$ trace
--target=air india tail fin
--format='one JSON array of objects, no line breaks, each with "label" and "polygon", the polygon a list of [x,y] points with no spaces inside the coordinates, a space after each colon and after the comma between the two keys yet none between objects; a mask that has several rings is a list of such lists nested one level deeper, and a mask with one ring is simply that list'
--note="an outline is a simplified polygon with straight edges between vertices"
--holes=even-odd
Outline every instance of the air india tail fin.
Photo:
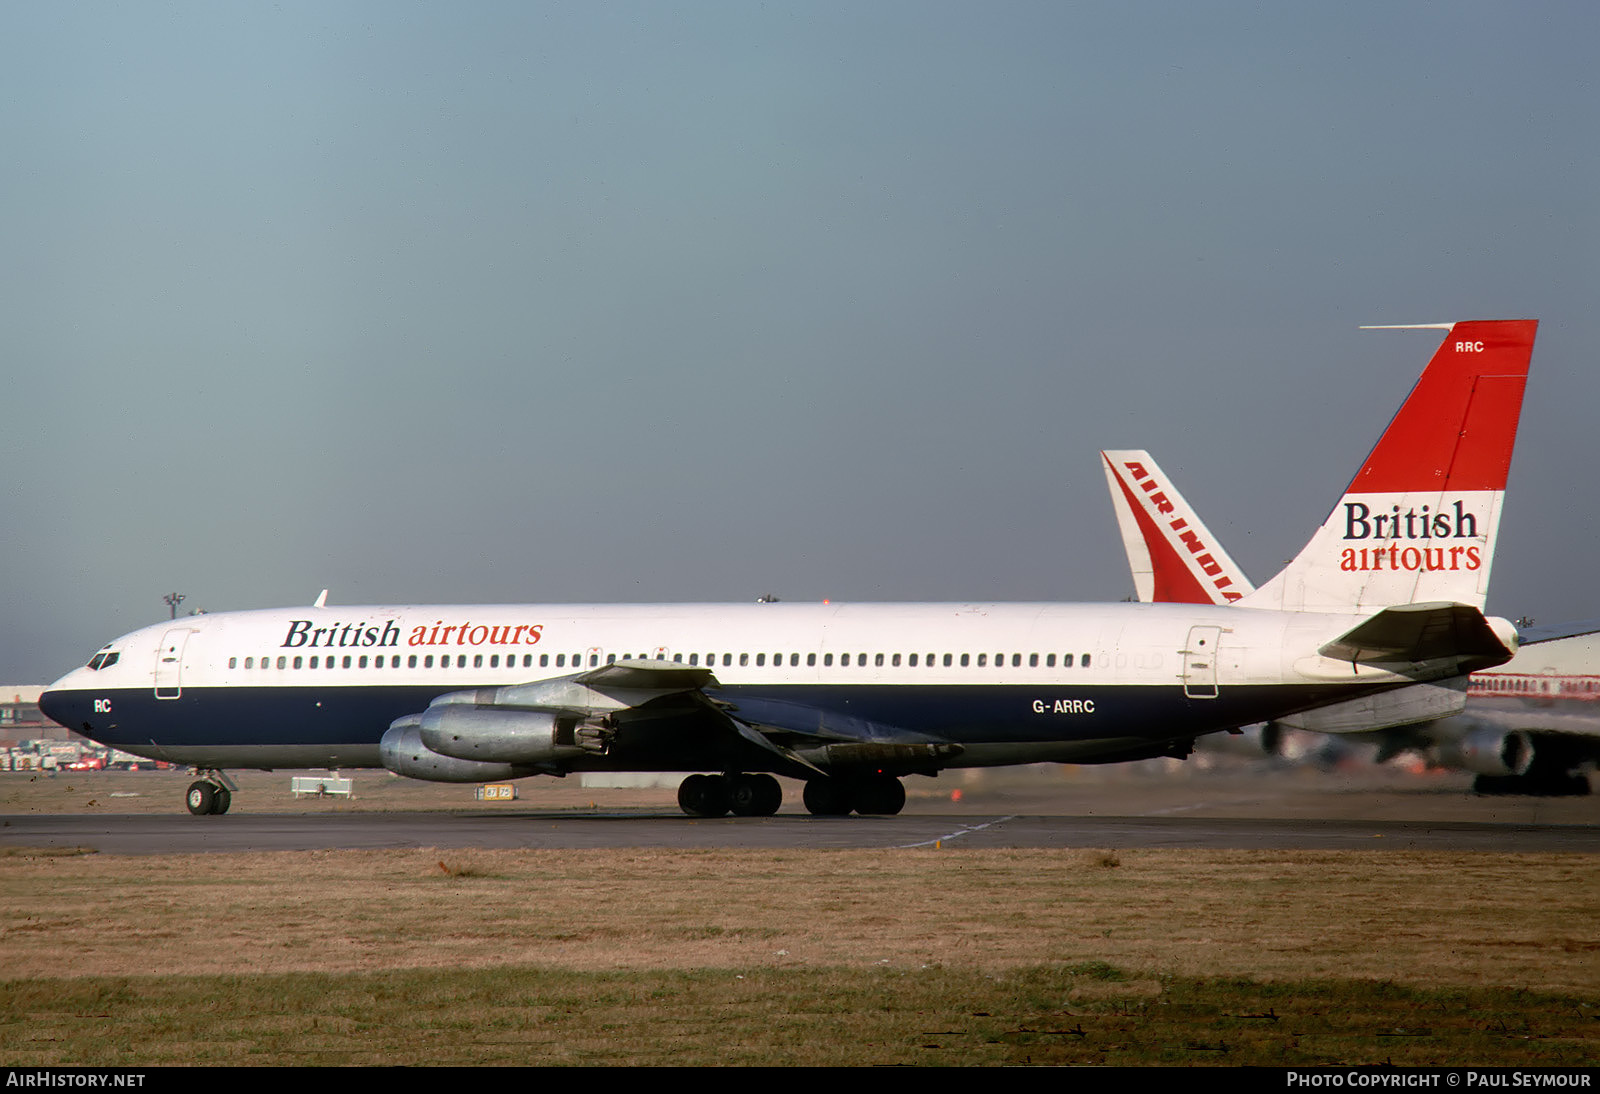
[{"label": "air india tail fin", "polygon": [[1483,609],[1512,452],[1537,323],[1531,320],[1455,322],[1418,382],[1323,526],[1281,573],[1239,601],[1242,606],[1292,611],[1355,612],[1426,602],[1448,602]]},{"label": "air india tail fin", "polygon": [[1142,450],[1101,451],[1105,474],[1140,602],[1234,603],[1255,588],[1149,454]]}]

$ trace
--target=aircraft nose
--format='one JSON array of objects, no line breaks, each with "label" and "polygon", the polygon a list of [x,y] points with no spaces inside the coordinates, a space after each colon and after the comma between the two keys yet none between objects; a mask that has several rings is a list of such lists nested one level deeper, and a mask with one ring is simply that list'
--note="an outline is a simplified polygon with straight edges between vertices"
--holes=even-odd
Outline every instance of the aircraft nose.
[{"label": "aircraft nose", "polygon": [[59,680],[51,689],[42,693],[38,701],[39,708],[46,717],[60,725],[70,728],[76,728],[83,720],[79,715],[77,696],[74,692],[61,689]]}]

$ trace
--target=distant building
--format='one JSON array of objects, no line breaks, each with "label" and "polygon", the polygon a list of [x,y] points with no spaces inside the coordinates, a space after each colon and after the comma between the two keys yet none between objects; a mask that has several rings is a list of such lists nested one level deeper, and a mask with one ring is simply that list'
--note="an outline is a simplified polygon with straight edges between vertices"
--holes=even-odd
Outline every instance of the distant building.
[{"label": "distant building", "polygon": [[11,748],[24,739],[43,739],[66,740],[73,735],[65,728],[45,717],[39,709],[38,702],[45,686],[0,685],[0,748]]}]

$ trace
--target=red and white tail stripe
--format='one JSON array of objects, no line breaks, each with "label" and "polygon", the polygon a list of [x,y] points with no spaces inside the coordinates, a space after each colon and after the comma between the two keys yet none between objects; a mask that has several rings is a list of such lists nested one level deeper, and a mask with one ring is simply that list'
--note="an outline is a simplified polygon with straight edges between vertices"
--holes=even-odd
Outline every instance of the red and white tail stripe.
[{"label": "red and white tail stripe", "polygon": [[1103,466],[1140,602],[1234,603],[1255,589],[1252,584],[1146,450],[1101,451]]},{"label": "red and white tail stripe", "polygon": [[1456,322],[1329,518],[1304,549],[1281,573],[1239,602],[1246,606],[1282,610],[1339,612],[1445,600],[1483,609],[1510,463],[1537,324],[1532,320]]}]

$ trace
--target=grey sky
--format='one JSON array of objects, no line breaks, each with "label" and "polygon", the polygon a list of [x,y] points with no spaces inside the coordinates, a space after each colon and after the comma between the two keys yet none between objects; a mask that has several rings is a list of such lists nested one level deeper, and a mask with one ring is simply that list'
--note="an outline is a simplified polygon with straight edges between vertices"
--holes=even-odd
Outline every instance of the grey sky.
[{"label": "grey sky", "polygon": [[6,355],[0,681],[49,681],[116,635],[165,616],[163,592],[209,610],[307,603],[326,586],[334,603],[785,599],[1119,599],[1131,591],[1096,455],[1101,447],[1150,447],[1257,581],[1296,551],[1324,515],[1427,359],[1438,335],[1358,333],[1358,323],[1525,317],[1542,319],[1490,609],[1549,622],[1600,615],[1592,580],[1597,375],[1586,339],[1599,286],[1600,100],[1593,61],[1600,11],[1594,4],[857,4],[33,4],[0,11],[6,169],[0,173],[0,343]]}]

